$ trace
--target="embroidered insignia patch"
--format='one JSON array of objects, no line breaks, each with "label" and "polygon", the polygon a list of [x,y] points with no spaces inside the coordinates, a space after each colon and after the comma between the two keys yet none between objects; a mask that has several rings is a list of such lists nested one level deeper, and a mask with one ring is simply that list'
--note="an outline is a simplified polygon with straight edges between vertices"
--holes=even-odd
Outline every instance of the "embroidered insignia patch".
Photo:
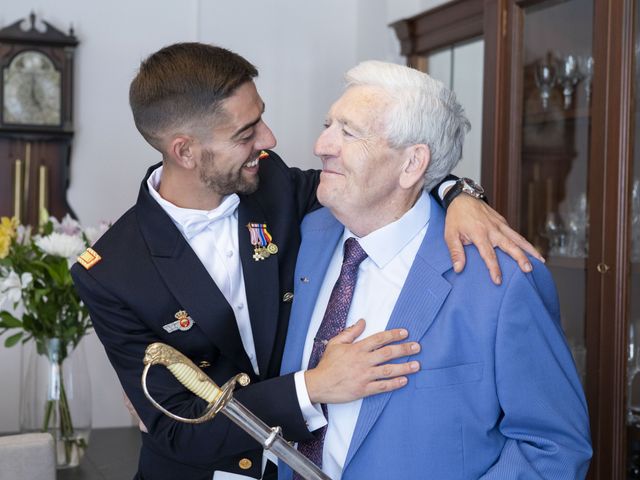
[{"label": "embroidered insignia patch", "polygon": [[87,248],[78,258],[77,256],[77,262],[85,268],[85,269],[89,270],[99,262],[100,262],[102,258],[96,251],[91,248]]}]

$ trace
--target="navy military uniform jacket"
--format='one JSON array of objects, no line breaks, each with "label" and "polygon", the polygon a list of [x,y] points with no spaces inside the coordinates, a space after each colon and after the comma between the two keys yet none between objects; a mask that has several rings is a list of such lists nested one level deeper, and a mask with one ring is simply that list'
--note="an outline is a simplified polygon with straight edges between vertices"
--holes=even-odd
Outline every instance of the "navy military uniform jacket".
[{"label": "navy military uniform jacket", "polygon": [[[196,255],[166,213],[149,194],[146,179],[157,166],[150,168],[141,186],[137,203],[117,221],[93,247],[103,259],[88,270],[76,263],[71,270],[77,290],[89,309],[94,327],[127,395],[150,433],[143,435],[138,476],[144,479],[211,479],[212,471],[219,470],[260,477],[262,450],[257,442],[222,415],[204,424],[192,425],[176,422],[155,409],[144,396],[141,386],[144,351],[149,344],[159,341],[173,346],[197,364],[208,366],[202,369],[220,385],[241,371],[250,374],[251,384],[236,391],[235,397],[268,424],[282,426],[286,439],[295,441],[310,437],[299,408],[292,375],[278,377],[289,317],[293,287],[293,273],[300,240],[299,226],[304,215],[318,206],[315,194],[320,172],[288,168],[276,154],[270,152],[270,158],[260,161],[260,188],[251,195],[242,195],[238,211],[239,247],[260,378],[256,378],[243,346],[232,309]],[[147,380],[152,395],[164,407],[182,417],[196,417],[206,404],[184,389],[164,367],[152,367]],[[262,261],[254,261],[249,232],[245,225],[250,222],[265,223],[280,251]],[[174,314],[184,309],[195,323],[189,330],[169,333],[162,328],[175,320]]]}]

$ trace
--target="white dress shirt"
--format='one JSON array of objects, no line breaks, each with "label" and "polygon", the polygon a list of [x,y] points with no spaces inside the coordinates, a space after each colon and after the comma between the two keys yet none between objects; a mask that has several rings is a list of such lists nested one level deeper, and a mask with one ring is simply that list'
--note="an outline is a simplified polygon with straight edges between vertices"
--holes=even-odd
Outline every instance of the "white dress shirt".
[{"label": "white dress shirt", "polygon": [[[238,245],[238,206],[240,201],[238,195],[234,194],[226,196],[218,207],[210,211],[182,208],[175,205],[162,198],[158,192],[162,174],[162,166],[152,172],[147,181],[151,196],[171,218],[173,222],[191,247],[233,310],[244,349],[250,360],[255,374],[259,374],[254,342],[247,303],[246,293]],[[219,471],[214,473],[213,480],[232,480],[251,479],[252,477]],[[263,455],[263,471],[267,457]]]},{"label": "white dress shirt", "polygon": [[[346,324],[350,326],[362,317],[366,320],[366,327],[360,339],[385,330],[389,319],[427,229],[430,215],[430,200],[424,191],[414,206],[398,220],[381,228],[357,240],[369,256],[360,265],[356,284]],[[329,422],[325,437],[323,453],[323,471],[335,480],[340,478],[359,413],[362,399],[346,403],[328,405]],[[340,272],[343,258],[343,245],[347,238],[356,236],[346,228],[330,262],[313,311],[304,347],[301,368],[306,370],[310,357],[314,338],[323,318],[331,292]],[[320,406],[310,403],[304,380],[304,370],[295,373],[295,382],[299,402],[309,430],[313,431],[327,423]]]}]

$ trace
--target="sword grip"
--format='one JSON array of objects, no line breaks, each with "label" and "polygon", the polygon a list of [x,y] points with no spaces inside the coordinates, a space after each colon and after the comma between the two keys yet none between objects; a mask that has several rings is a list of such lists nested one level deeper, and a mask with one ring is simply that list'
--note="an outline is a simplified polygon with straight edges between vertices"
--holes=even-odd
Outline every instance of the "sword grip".
[{"label": "sword grip", "polygon": [[196,395],[211,404],[218,399],[222,393],[222,391],[215,382],[208,377],[205,373],[190,360],[180,352],[168,345],[162,343],[156,342],[147,347],[143,361],[147,369],[153,365],[163,365],[173,374],[180,383]]},{"label": "sword grip", "polygon": [[186,364],[182,363],[178,363],[167,366],[168,370],[174,375],[179,382],[193,393],[210,404],[218,398],[221,393],[221,391],[214,382],[208,378],[202,379],[199,373],[203,373],[194,370]]}]

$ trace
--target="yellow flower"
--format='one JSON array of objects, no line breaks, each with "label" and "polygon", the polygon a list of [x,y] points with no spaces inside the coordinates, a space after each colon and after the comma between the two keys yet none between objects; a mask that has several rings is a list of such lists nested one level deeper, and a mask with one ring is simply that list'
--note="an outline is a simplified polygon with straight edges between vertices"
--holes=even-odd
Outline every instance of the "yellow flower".
[{"label": "yellow flower", "polygon": [[16,235],[16,231],[18,224],[17,218],[2,217],[0,220],[0,259],[4,258],[8,255],[12,240]]}]

